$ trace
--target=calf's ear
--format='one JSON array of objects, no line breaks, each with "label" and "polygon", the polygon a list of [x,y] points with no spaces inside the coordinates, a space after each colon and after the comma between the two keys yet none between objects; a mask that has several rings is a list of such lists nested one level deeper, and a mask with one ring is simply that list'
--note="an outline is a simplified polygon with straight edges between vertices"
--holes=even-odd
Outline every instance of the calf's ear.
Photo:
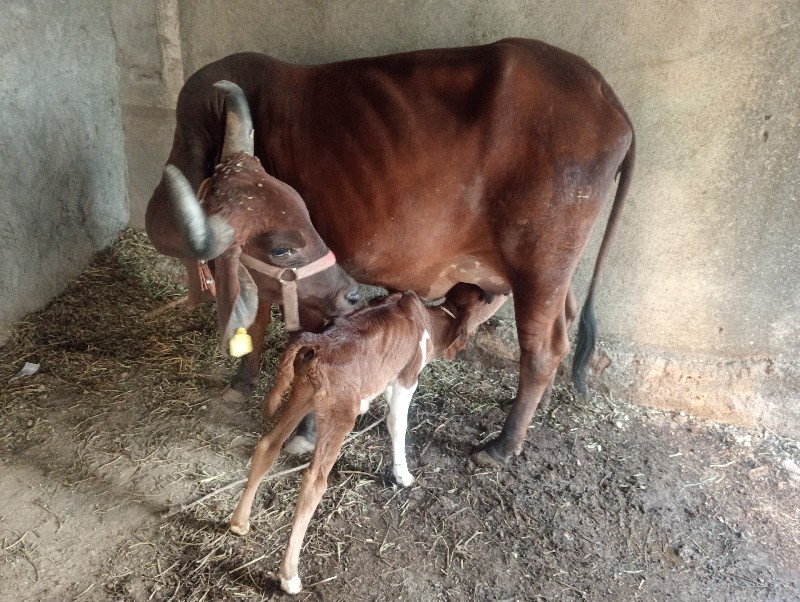
[{"label": "calf's ear", "polygon": [[466,324],[462,322],[458,327],[456,337],[452,343],[446,348],[443,356],[446,361],[452,361],[458,352],[465,348],[468,340],[468,334]]}]

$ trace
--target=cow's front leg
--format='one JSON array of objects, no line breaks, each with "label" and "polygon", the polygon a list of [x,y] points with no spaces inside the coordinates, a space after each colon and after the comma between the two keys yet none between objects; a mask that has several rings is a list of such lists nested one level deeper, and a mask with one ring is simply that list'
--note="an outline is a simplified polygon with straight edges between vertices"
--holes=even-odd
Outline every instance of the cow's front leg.
[{"label": "cow's front leg", "polygon": [[289,454],[298,455],[308,453],[314,450],[317,438],[316,429],[316,418],[313,412],[306,415],[300,423],[290,439],[284,447],[284,451]]},{"label": "cow's front leg", "polygon": [[271,312],[272,300],[266,299],[259,299],[258,308],[255,321],[248,331],[252,339],[253,351],[241,358],[238,369],[230,384],[223,393],[223,397],[226,401],[235,402],[243,402],[250,399],[258,384],[259,379],[261,355],[267,329],[271,319]]}]

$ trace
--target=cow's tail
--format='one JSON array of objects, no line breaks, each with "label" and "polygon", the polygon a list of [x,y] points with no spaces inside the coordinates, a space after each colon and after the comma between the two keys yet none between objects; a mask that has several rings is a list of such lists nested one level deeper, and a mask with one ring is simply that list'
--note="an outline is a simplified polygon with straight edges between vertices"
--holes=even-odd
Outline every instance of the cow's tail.
[{"label": "cow's tail", "polygon": [[631,141],[627,152],[618,169],[619,179],[617,189],[603,238],[599,250],[586,298],[579,319],[578,333],[572,367],[572,377],[575,388],[579,393],[584,394],[588,392],[586,380],[588,364],[593,354],[596,340],[596,321],[593,303],[595,291],[604,262],[615,233],[630,184],[635,161],[635,134],[630,120],[613,93],[608,95],[610,100],[622,113],[631,128]]},{"label": "cow's tail", "polygon": [[266,419],[273,416],[280,406],[285,393],[293,385],[296,373],[302,370],[306,364],[316,356],[313,348],[307,345],[299,343],[289,344],[281,356],[274,385],[267,395],[263,408],[263,414]]}]

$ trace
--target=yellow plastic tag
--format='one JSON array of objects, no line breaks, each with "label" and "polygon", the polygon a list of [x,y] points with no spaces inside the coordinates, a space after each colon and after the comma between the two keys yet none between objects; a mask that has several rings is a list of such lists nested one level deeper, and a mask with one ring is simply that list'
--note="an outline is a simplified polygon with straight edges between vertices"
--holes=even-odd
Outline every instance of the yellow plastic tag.
[{"label": "yellow plastic tag", "polygon": [[245,328],[238,328],[235,334],[230,340],[229,345],[230,355],[233,357],[241,357],[253,351],[253,347],[252,340]]}]

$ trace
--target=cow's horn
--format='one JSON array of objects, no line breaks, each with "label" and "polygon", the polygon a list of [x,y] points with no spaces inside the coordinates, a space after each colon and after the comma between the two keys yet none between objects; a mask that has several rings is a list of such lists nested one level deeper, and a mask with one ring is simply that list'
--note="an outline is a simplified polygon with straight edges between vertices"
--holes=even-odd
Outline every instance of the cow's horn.
[{"label": "cow's horn", "polygon": [[166,165],[164,172],[164,181],[173,209],[176,221],[180,224],[187,244],[194,256],[201,260],[206,261],[218,256],[234,242],[234,232],[231,226],[220,216],[207,216],[197,199],[188,181],[178,168],[172,165]]},{"label": "cow's horn", "polygon": [[246,153],[250,155],[254,154],[253,128],[251,115],[247,101],[243,91],[239,86],[229,81],[222,80],[215,83],[214,87],[225,92],[226,96],[226,118],[225,137],[221,156],[223,160],[235,153]]}]

